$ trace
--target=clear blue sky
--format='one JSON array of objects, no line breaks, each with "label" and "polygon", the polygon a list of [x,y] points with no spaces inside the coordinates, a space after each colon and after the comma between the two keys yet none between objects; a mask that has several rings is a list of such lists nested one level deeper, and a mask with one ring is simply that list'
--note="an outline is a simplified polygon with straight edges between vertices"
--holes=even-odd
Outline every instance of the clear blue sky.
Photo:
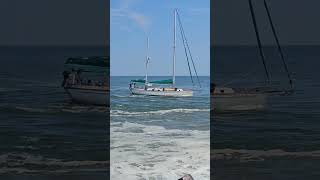
[{"label": "clear blue sky", "polygon": [[[110,40],[111,58],[111,76],[143,76],[145,71],[146,35],[147,33],[150,39],[150,52],[151,62],[149,65],[149,75],[159,76],[160,75],[172,75],[172,54],[173,32],[173,9],[178,8],[184,28],[195,63],[199,75],[203,75],[208,76],[210,71],[210,0],[116,0],[111,0],[111,20],[110,24],[111,32]],[[177,28],[177,63],[176,74],[181,76],[189,74],[180,33]]]}]

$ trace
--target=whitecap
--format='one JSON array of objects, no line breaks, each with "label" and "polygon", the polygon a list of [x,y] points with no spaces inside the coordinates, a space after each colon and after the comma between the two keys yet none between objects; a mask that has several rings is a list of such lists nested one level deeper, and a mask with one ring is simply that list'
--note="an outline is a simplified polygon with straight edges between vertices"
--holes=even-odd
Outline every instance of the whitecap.
[{"label": "whitecap", "polygon": [[111,110],[111,116],[137,116],[154,115],[160,115],[172,113],[186,113],[203,112],[208,112],[211,110],[209,109],[185,109],[179,108],[177,109],[170,109],[164,110],[148,111],[138,112],[134,112],[119,110]]},{"label": "whitecap", "polygon": [[[137,124],[135,123],[124,122],[115,124],[111,123],[111,155],[110,163],[111,179],[130,179],[134,180],[143,179],[151,179],[174,180],[178,179],[185,174],[189,173],[196,179],[205,180],[210,179],[210,131],[169,129],[159,126],[150,126]],[[130,129],[140,129],[144,131],[138,133],[136,132],[130,131]]]}]

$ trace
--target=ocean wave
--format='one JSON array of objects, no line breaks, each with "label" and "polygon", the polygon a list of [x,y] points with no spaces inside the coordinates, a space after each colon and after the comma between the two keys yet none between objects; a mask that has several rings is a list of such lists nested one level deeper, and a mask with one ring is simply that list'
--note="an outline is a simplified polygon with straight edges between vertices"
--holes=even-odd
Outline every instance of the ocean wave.
[{"label": "ocean wave", "polygon": [[14,107],[16,111],[17,110],[26,112],[35,113],[52,113],[57,112],[52,109],[46,109],[36,108],[22,107],[16,106],[18,107]]},{"label": "ocean wave", "polygon": [[62,113],[108,113],[109,109],[108,107],[98,106],[88,106],[70,105],[71,106],[65,105],[52,105],[45,108],[32,107],[18,106],[14,106],[7,104],[2,104],[1,106],[0,104],[0,108],[7,111],[17,112],[36,113],[45,113],[49,114]]},{"label": "ocean wave", "polygon": [[153,115],[162,115],[172,113],[186,113],[203,112],[210,112],[210,109],[184,109],[178,108],[180,109],[175,109],[161,110],[151,111],[137,112],[133,112],[118,110],[111,110],[111,116],[136,116]]},{"label": "ocean wave", "polygon": [[111,179],[130,179],[134,180],[143,179],[150,179],[173,180],[178,179],[188,172],[196,179],[209,180],[210,178],[210,131],[167,129],[161,126],[152,126],[126,122],[123,123],[115,122],[111,124],[111,144],[110,165]]},{"label": "ocean wave", "polygon": [[26,153],[9,153],[0,155],[0,174],[12,172],[15,173],[22,173],[45,172],[66,172],[76,170],[74,169],[81,170],[89,170],[96,169],[105,170],[109,164],[108,161],[94,161],[90,160],[76,161],[69,161],[51,158],[47,158],[39,155],[34,155]]},{"label": "ocean wave", "polygon": [[24,91],[24,89],[12,88],[0,88],[0,92],[11,92]]},{"label": "ocean wave", "polygon": [[71,106],[69,107],[65,107],[61,109],[62,112],[77,113],[84,113],[91,112],[89,113],[96,112],[103,113],[107,113],[109,112],[109,108],[108,107],[100,106]]},{"label": "ocean wave", "polygon": [[129,90],[129,88],[127,87],[122,87],[112,88],[112,84],[110,90],[111,92],[115,91],[124,90]]},{"label": "ocean wave", "polygon": [[114,95],[112,94],[110,95],[112,99],[112,97],[119,98],[128,98],[130,96],[118,95]]},{"label": "ocean wave", "polygon": [[235,149],[213,149],[215,150],[211,150],[211,160],[239,160],[243,162],[258,161],[263,161],[267,158],[284,157],[307,158],[320,158],[320,150],[313,151],[293,152],[289,152],[281,149],[263,150],[255,150]]}]

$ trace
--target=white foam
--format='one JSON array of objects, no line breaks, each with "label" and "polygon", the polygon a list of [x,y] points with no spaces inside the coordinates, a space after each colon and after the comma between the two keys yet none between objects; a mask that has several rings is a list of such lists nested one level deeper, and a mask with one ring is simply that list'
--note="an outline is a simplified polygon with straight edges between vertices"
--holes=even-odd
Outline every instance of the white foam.
[{"label": "white foam", "polygon": [[110,111],[111,116],[139,116],[152,115],[156,115],[154,114],[160,115],[172,113],[186,113],[203,112],[208,112],[211,110],[209,109],[185,109],[179,108],[177,109],[160,110],[152,111],[134,112],[125,111],[119,110],[112,110]]},{"label": "white foam", "polygon": [[169,130],[159,126],[148,126],[125,122],[126,123],[111,123],[111,154],[110,165],[111,179],[128,179],[132,180],[151,179],[174,180],[178,179],[185,174],[191,174],[196,180],[206,180],[210,178],[210,144],[209,139],[210,135],[209,131],[183,130]]}]

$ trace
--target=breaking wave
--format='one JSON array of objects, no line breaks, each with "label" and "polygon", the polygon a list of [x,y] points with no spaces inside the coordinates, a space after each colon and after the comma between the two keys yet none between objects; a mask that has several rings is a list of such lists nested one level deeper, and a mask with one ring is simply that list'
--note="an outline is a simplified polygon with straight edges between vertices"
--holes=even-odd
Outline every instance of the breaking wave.
[{"label": "breaking wave", "polygon": [[133,112],[118,110],[111,110],[111,116],[136,116],[153,115],[160,115],[172,113],[186,113],[203,112],[208,112],[211,110],[209,109],[169,109],[167,110],[161,110],[151,111],[137,112]]},{"label": "breaking wave", "polygon": [[140,124],[126,122],[122,123],[117,122],[115,123],[111,123],[111,148],[110,167],[111,179],[130,179],[134,180],[147,179],[175,180],[186,174],[191,174],[195,179],[204,180],[210,179],[210,144],[209,139],[210,135],[210,131],[189,130],[169,129],[159,126],[140,125]]}]

